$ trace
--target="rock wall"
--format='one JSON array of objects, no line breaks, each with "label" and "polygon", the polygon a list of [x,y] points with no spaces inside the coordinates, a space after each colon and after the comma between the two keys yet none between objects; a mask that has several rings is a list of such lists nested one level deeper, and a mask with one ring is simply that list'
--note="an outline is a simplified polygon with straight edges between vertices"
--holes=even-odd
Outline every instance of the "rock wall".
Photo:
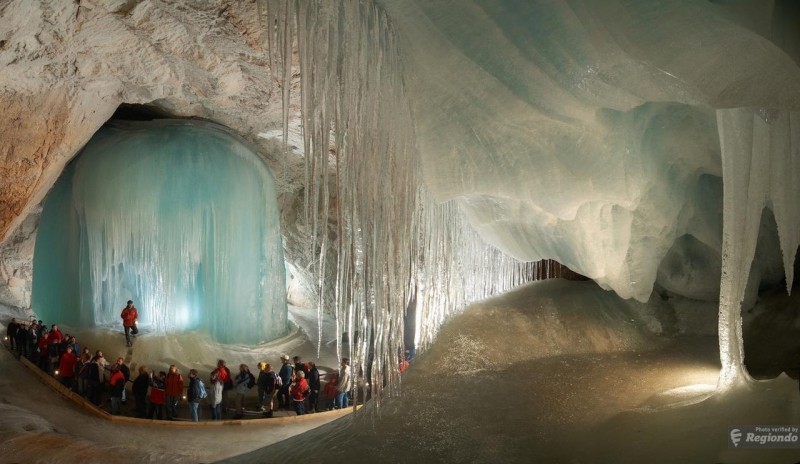
[{"label": "rock wall", "polygon": [[[19,307],[28,305],[33,236],[36,220],[22,224],[45,196],[64,167],[122,104],[139,104],[176,117],[206,119],[228,127],[251,143],[272,170],[278,187],[279,203],[290,210],[301,204],[303,173],[301,152],[284,150],[280,141],[282,108],[279,85],[269,72],[262,13],[255,1],[227,0],[74,0],[12,0],[0,2],[0,104],[4,109],[0,121],[0,199],[0,241],[2,253],[0,300]],[[295,211],[282,211],[282,223],[287,260],[299,260],[298,267],[303,269],[306,249]],[[297,103],[292,103],[290,114],[297,115]]]}]

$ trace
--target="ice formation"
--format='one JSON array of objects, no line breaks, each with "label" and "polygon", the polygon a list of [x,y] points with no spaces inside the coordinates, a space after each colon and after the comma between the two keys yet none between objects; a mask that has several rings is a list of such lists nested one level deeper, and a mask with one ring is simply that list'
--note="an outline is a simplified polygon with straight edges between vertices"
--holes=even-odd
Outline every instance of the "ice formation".
[{"label": "ice formation", "polygon": [[[397,357],[406,347],[403,343],[404,319],[408,305],[416,300],[416,341],[423,347],[430,342],[445,317],[468,303],[519,284],[535,264],[519,263],[487,244],[467,226],[463,213],[451,203],[437,204],[419,181],[419,168],[413,144],[414,136],[394,40],[386,18],[374,4],[315,2],[288,3],[273,0],[262,5],[268,11],[269,36],[273,70],[285,79],[291,75],[291,44],[296,36],[300,53],[303,121],[307,172],[307,215],[313,231],[321,309],[325,307],[325,288],[334,288],[333,312],[338,325],[338,333],[360,334],[338,350],[354,358],[355,369],[363,368],[375,396],[380,398],[384,386],[397,386]],[[326,225],[336,223],[337,246],[332,247]],[[335,268],[334,282],[325,279],[327,265]],[[336,172],[332,183],[327,180],[331,165]]]},{"label": "ice formation", "polygon": [[[800,213],[786,211],[797,187],[792,167],[798,139],[787,112],[800,107],[800,74],[796,33],[790,25],[797,12],[787,1],[764,8],[748,2],[636,2],[580,0],[566,2],[462,1],[406,0],[363,2],[293,2],[270,0],[268,27],[274,68],[287,89],[293,38],[297,38],[312,205],[308,209],[317,231],[334,210],[340,227],[336,311],[349,328],[377,337],[359,352],[391,360],[395,346],[385,344],[414,290],[430,335],[447,315],[473,296],[499,290],[522,263],[551,257],[624,297],[647,301],[659,277],[673,294],[711,299],[720,285],[720,345],[724,366],[720,386],[728,386],[742,376],[741,333],[737,327],[764,206],[773,208],[790,287]],[[711,279],[681,292],[696,260],[711,269],[719,259],[724,263],[718,284]],[[324,179],[329,165],[335,165],[334,194]],[[488,258],[489,246],[505,252]],[[760,160],[772,166],[750,171]],[[326,234],[318,234],[325,257]],[[660,267],[667,255],[671,266]]]},{"label": "ice formation", "polygon": [[717,111],[725,185],[725,195],[722,275],[720,299],[720,344],[723,369],[720,378],[720,385],[730,386],[740,379],[749,377],[743,367],[742,324],[740,308],[748,281],[748,272],[756,250],[761,212],[768,205],[774,213],[782,249],[787,291],[791,292],[794,275],[794,263],[800,236],[800,212],[797,201],[800,186],[800,115],[793,111],[736,108]]},{"label": "ice formation", "polygon": [[265,164],[239,139],[216,126],[198,123],[157,121],[149,123],[115,123],[100,130],[75,161],[68,166],[46,199],[35,249],[32,310],[47,322],[57,321],[75,328],[120,324],[119,314],[127,299],[135,300],[141,325],[158,334],[202,329],[220,342],[254,344],[284,336],[288,330],[283,253],[273,180]]}]

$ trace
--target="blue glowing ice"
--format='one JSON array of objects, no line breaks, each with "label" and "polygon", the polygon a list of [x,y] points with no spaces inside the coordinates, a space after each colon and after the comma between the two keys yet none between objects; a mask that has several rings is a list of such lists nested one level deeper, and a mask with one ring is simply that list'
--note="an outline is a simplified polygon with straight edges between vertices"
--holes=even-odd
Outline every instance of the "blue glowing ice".
[{"label": "blue glowing ice", "polygon": [[288,331],[284,260],[274,182],[266,165],[241,140],[216,126],[178,121],[114,124],[100,130],[74,162],[67,167],[46,199],[35,249],[32,303],[33,310],[45,320],[80,327],[119,324],[119,312],[129,298],[139,309],[141,325],[159,333],[204,329],[219,342],[253,344],[280,337]]}]

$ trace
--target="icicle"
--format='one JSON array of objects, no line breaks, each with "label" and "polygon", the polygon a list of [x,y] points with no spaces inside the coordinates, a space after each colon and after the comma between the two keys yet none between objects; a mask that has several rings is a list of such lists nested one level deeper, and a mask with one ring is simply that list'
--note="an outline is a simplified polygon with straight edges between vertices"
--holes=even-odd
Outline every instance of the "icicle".
[{"label": "icicle", "polygon": [[[295,1],[296,43],[300,67],[301,104],[306,162],[306,214],[318,281],[320,309],[335,315],[337,331],[337,353],[350,357],[354,372],[363,372],[373,398],[380,399],[385,388],[391,393],[399,383],[398,358],[404,351],[404,319],[409,302],[416,301],[417,348],[428,347],[444,320],[468,304],[525,282],[541,272],[541,263],[519,263],[484,243],[469,226],[456,203],[436,204],[422,183],[414,151],[412,121],[406,101],[395,38],[385,14],[372,2],[353,0],[338,1]],[[292,72],[288,72],[291,37],[286,35],[292,21],[283,16],[291,2],[276,0],[269,2],[270,62],[284,89],[290,88]],[[336,243],[328,236],[335,229]],[[345,332],[349,335],[345,344],[341,338]]]}]

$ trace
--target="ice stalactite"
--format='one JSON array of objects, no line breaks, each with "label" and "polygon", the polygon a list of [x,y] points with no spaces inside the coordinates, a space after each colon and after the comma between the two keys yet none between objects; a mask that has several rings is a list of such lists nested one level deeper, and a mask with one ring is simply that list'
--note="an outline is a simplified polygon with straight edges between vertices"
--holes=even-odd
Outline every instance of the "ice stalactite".
[{"label": "ice stalactite", "polygon": [[319,278],[320,312],[327,303],[325,288],[333,288],[332,314],[336,317],[339,340],[344,332],[349,334],[346,345],[337,347],[341,356],[351,356],[354,371],[366,374],[374,396],[381,396],[384,384],[394,385],[398,355],[403,349],[403,316],[412,295],[412,216],[416,199],[416,166],[413,154],[411,121],[403,94],[393,36],[388,31],[387,19],[370,2],[278,1],[261,2],[267,10],[268,32],[273,74],[283,83],[285,108],[288,107],[293,41],[297,40],[301,86],[301,105],[306,163],[306,211],[312,243],[310,250]]},{"label": "ice stalactite", "polygon": [[795,257],[800,237],[800,211],[797,200],[800,193],[800,115],[793,111],[737,109],[716,110],[723,165],[724,192],[722,274],[720,290],[719,325],[719,338],[722,369],[719,381],[719,389],[729,388],[750,378],[744,367],[741,308],[756,247],[762,210],[766,207],[772,208],[777,223],[783,258],[787,290],[791,292]]},{"label": "ice stalactite", "polygon": [[288,329],[283,253],[273,180],[265,164],[235,136],[213,125],[178,121],[160,121],[149,123],[116,123],[102,129],[63,174],[47,197],[35,248],[32,304],[35,312],[49,323],[61,323],[79,328],[120,324],[119,314],[127,299],[133,299],[140,312],[140,324],[152,332],[167,333],[189,330],[205,330],[220,342],[254,344],[284,336]]},{"label": "ice stalactite", "polygon": [[415,267],[414,277],[418,295],[416,342],[419,348],[424,349],[432,343],[439,328],[447,317],[463,309],[466,305],[509,290],[528,282],[563,275],[567,269],[552,261],[520,262],[485,242],[471,226],[455,201],[437,205],[429,194],[423,193],[418,200],[415,222],[419,239],[414,251]]},{"label": "ice stalactite", "polygon": [[[427,347],[446,318],[471,302],[508,289],[544,274],[537,263],[519,263],[486,243],[472,230],[456,202],[437,204],[423,184],[414,144],[413,127],[401,76],[401,65],[392,29],[384,13],[374,3],[352,0],[340,2],[275,0],[266,2],[272,67],[285,89],[289,89],[292,42],[296,40],[300,70],[302,118],[306,164],[306,210],[314,245],[311,250],[319,278],[320,310],[334,313],[341,334],[348,332],[347,343],[339,348],[341,356],[352,356],[356,372],[362,369],[375,397],[399,385],[398,356],[403,350],[404,319],[409,302],[416,301],[416,338],[421,349]],[[325,288],[334,288],[333,309],[325,309]],[[325,271],[331,265],[336,272]]]}]

